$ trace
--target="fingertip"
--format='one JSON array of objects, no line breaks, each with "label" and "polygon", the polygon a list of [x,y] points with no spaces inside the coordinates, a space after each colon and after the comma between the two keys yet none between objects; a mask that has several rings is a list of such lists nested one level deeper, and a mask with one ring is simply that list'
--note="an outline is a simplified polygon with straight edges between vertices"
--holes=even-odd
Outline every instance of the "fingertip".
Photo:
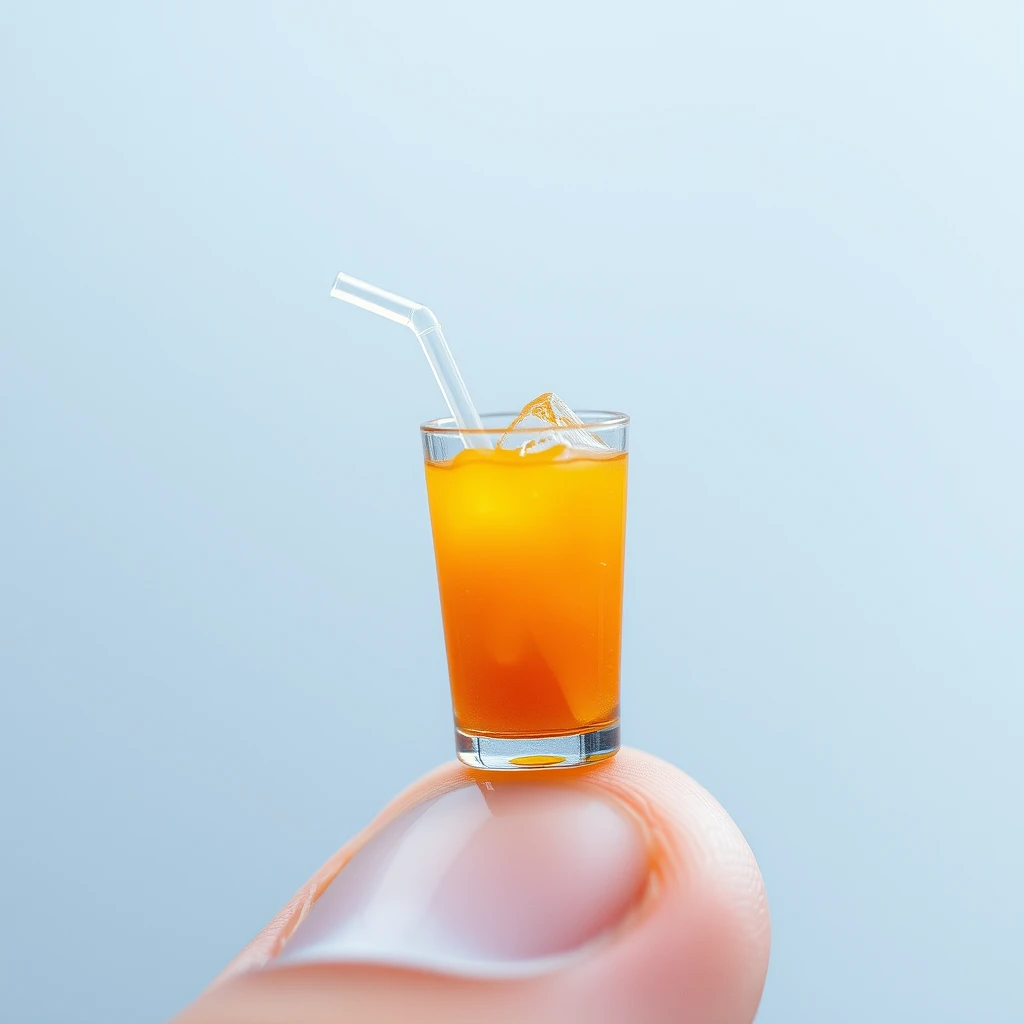
[{"label": "fingertip", "polygon": [[[262,1010],[305,993],[295,1024],[332,1019],[342,1008],[380,1010],[380,1019],[445,1019],[468,999],[495,1021],[510,1007],[536,1021],[567,1019],[568,1012],[595,1020],[747,1022],[754,1018],[767,970],[770,928],[764,884],[748,843],[718,802],[682,771],[655,756],[625,748],[614,759],[582,771],[475,773],[457,764],[446,764],[409,787],[363,832],[333,857],[222,977],[231,979],[207,1003],[203,1021],[262,1020]],[[339,961],[266,970],[306,921],[320,916],[319,928],[332,925],[325,891],[348,868],[350,882],[361,850],[372,875],[390,855],[380,853],[380,836],[402,830],[423,808],[450,793],[465,794],[448,807],[456,809],[440,828],[419,831],[417,842],[449,837],[465,825],[454,803],[467,806],[480,822],[490,814],[488,832],[472,832],[476,861],[453,859],[437,890],[466,896],[465,879],[477,879],[476,897],[458,901],[464,914],[487,904],[489,893],[513,886],[510,899],[493,904],[490,924],[500,934],[503,920],[516,921],[519,938],[493,946],[495,955],[523,954],[518,944],[533,924],[557,921],[563,905],[602,888],[602,876],[614,877],[615,859],[595,856],[585,843],[594,799],[617,808],[636,825],[642,853],[637,884],[618,885],[612,912],[597,915],[599,941],[588,941],[582,931],[563,930],[569,944],[583,942],[580,953],[530,976],[500,982],[430,970],[430,956],[382,963],[353,963],[348,930]],[[419,864],[431,861],[430,847],[413,846],[400,887],[417,878]],[[414,947],[447,922],[443,913],[405,937]],[[350,917],[364,882],[336,902]],[[556,857],[534,856],[546,849],[558,850]]]}]

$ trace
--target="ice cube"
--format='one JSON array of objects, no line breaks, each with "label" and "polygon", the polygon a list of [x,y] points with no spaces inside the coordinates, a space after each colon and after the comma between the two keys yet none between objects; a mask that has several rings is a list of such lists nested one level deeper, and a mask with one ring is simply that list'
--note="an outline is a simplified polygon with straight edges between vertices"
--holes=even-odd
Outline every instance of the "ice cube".
[{"label": "ice cube", "polygon": [[[608,452],[608,446],[600,437],[586,429],[584,422],[555,394],[550,392],[543,394],[525,405],[498,443],[499,448],[518,449],[521,455],[534,454],[562,444],[571,450]],[[521,431],[532,431],[528,436]],[[550,427],[562,428],[551,431]]]}]

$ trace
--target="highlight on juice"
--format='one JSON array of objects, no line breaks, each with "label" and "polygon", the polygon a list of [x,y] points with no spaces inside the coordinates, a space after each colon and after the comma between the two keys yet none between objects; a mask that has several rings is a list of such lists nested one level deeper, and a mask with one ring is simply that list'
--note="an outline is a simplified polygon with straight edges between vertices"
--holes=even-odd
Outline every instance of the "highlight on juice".
[{"label": "highlight on juice", "polygon": [[493,446],[467,447],[451,421],[437,421],[423,426],[426,478],[459,757],[478,768],[568,766],[602,760],[618,748],[620,653],[626,501],[628,418],[611,412],[575,416],[555,395],[544,395],[528,404],[518,417],[485,416],[483,430],[492,436]]}]

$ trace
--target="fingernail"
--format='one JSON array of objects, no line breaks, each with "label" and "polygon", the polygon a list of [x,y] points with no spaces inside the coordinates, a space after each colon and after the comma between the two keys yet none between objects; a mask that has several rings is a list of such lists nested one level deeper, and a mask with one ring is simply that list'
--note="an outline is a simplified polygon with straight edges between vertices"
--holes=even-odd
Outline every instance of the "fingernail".
[{"label": "fingernail", "polygon": [[645,844],[637,823],[623,810],[577,786],[535,785],[499,781],[461,787],[418,806],[379,831],[342,869],[295,931],[273,964],[367,962],[412,966],[477,976],[519,974],[546,970],[618,924],[640,898],[648,876]]}]

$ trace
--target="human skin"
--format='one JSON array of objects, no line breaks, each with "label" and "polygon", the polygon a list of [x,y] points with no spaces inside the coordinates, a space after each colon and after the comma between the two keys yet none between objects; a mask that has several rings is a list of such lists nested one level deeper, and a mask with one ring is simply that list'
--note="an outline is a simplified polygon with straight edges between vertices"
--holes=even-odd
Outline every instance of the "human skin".
[{"label": "human skin", "polygon": [[[766,895],[755,859],[740,831],[713,797],[678,769],[644,752],[623,748],[613,760],[586,769],[486,774],[448,763],[414,783],[321,868],[174,1024],[303,1024],[481,1019],[493,1024],[560,1021],[720,1024],[750,1023],[756,1013],[768,965],[770,929]],[[398,885],[399,898],[385,896],[382,921],[403,914],[402,931],[376,939],[378,953],[351,955],[352,943],[316,944],[342,927],[337,921],[367,922],[374,912],[338,909],[360,899],[364,874],[381,893]],[[458,846],[451,858],[435,863],[429,883],[419,876],[417,864],[430,862],[437,842]],[[442,830],[405,827],[424,807],[447,817]],[[420,883],[431,886],[418,917],[408,908]],[[402,878],[392,851],[400,848],[411,862]],[[461,831],[460,818],[472,803],[473,825]],[[473,933],[463,946],[454,923]],[[443,934],[452,934],[457,951],[449,954]],[[313,911],[334,879],[339,881],[317,911]],[[392,954],[380,955],[380,943],[395,943]]]}]

